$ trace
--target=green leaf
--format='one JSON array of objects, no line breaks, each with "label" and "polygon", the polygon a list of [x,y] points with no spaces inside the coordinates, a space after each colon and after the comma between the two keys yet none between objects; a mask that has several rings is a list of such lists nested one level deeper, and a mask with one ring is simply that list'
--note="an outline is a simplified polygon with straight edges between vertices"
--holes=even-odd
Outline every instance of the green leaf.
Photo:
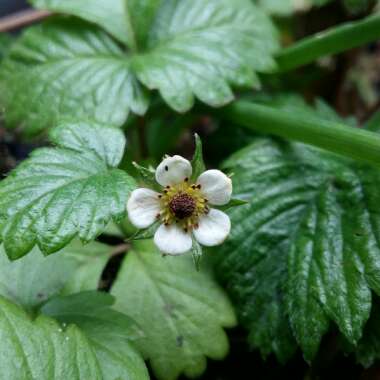
[{"label": "green leaf", "polygon": [[59,293],[72,276],[76,268],[76,264],[74,260],[60,253],[45,258],[36,247],[30,254],[16,261],[10,261],[3,250],[2,246],[0,246],[0,294],[24,307],[25,309],[32,310],[40,305],[48,299]]},{"label": "green leaf", "polygon": [[380,313],[380,304],[379,299],[374,299],[372,307],[370,319],[365,327],[362,338],[359,342],[357,348],[351,350],[356,351],[356,358],[364,367],[369,368],[374,364],[376,360],[380,359],[380,325],[379,321]]},{"label": "green leaf", "polygon": [[[352,344],[356,344],[360,337],[371,308],[371,289],[380,293],[379,214],[377,210],[380,172],[328,153],[300,144],[288,144],[266,139],[261,139],[229,158],[225,166],[234,172],[234,188],[236,196],[251,200],[250,204],[230,211],[233,226],[231,237],[218,251],[218,272],[229,288],[238,305],[243,322],[250,330],[251,343],[260,348],[264,354],[274,351],[281,358],[286,358],[289,351],[290,333],[284,341],[277,333],[284,334],[289,319],[295,336],[309,361],[313,358],[330,321],[334,321],[344,335]],[[285,348],[279,351],[281,343]]]},{"label": "green leaf", "polygon": [[30,0],[34,7],[50,10],[55,12],[66,13],[74,15],[96,24],[103,28],[117,39],[126,44],[132,48],[135,47],[133,32],[131,28],[126,2],[125,0],[83,0],[79,1],[75,0]]},{"label": "green leaf", "polygon": [[132,319],[121,313],[111,308],[114,301],[113,297],[109,294],[93,291],[91,292],[84,292],[64,297],[58,297],[48,302],[41,310],[44,314],[52,317],[64,324],[74,324],[80,328],[86,335],[94,349],[102,370],[104,380],[131,379],[149,379],[148,373],[143,360],[131,344],[131,341],[141,337],[141,331]]},{"label": "green leaf", "polygon": [[191,163],[193,169],[192,178],[195,182],[199,176],[206,170],[206,168],[203,157],[202,142],[198,134],[194,134],[195,142],[195,149],[193,158],[191,162]]},{"label": "green leaf", "polygon": [[71,325],[64,329],[56,322],[50,318],[44,316],[40,316],[33,320],[19,307],[0,297],[0,333],[1,337],[0,354],[1,379],[9,379],[28,380],[32,379],[47,380],[60,380],[64,379],[77,380],[103,380],[100,367],[93,348],[84,334],[76,326]]},{"label": "green leaf", "polygon": [[13,41],[12,37],[9,35],[4,33],[0,33],[0,62],[9,49]]},{"label": "green leaf", "polygon": [[11,49],[8,59],[4,60],[0,72],[0,99],[5,111],[5,118],[8,125],[16,125],[23,121],[24,132],[28,135],[34,135],[55,124],[59,116],[69,116],[78,119],[89,117],[97,121],[118,125],[123,124],[130,109],[137,114],[143,114],[147,107],[147,97],[131,71],[130,60],[123,51],[106,33],[91,25],[74,19],[55,19],[29,29]]},{"label": "green leaf", "polygon": [[259,85],[258,79],[254,72],[272,70],[275,64],[271,56],[278,48],[276,33],[268,18],[257,8],[246,0],[187,0],[183,1],[170,0],[161,3],[149,33],[149,37],[146,43],[147,51],[134,57],[133,67],[140,81],[151,89],[157,89],[168,104],[177,111],[184,112],[192,107],[195,97],[212,106],[220,106],[234,100],[230,85],[251,87]]},{"label": "green leaf", "polygon": [[16,261],[10,261],[0,245],[0,294],[18,304],[28,311],[33,311],[52,297],[63,292],[67,294],[87,290],[92,290],[97,288],[103,270],[108,260],[112,247],[95,242],[90,243],[84,247],[79,241],[74,241],[55,255],[44,256],[36,247],[27,255]]},{"label": "green leaf", "polygon": [[150,241],[135,243],[135,248],[128,252],[112,290],[112,294],[116,296],[116,308],[137,320],[145,334],[145,338],[136,342],[139,349],[150,362],[157,377],[162,380],[174,380],[183,372],[190,377],[198,376],[206,369],[206,356],[215,359],[221,359],[228,353],[228,340],[222,328],[232,326],[236,323],[233,311],[227,298],[214,281],[210,272],[204,268],[197,272],[190,256],[172,257],[162,257]]},{"label": "green leaf", "polygon": [[44,254],[54,253],[64,247],[77,235],[84,241],[91,241],[104,230],[111,218],[119,220],[125,216],[125,203],[130,192],[136,186],[133,178],[115,167],[121,160],[125,143],[125,138],[120,130],[96,124],[79,123],[75,124],[64,122],[51,134],[51,140],[58,146],[54,148],[42,148],[37,150],[4,180],[0,182],[0,237],[3,241],[5,250],[11,259],[19,258],[28,253],[36,243]]},{"label": "green leaf", "polygon": [[126,52],[107,34],[94,25],[72,18],[51,20],[28,30],[14,46],[1,68],[0,85],[0,98],[8,125],[15,126],[22,122],[28,135],[37,134],[52,124],[59,117],[64,115],[85,116],[101,122],[123,125],[130,109],[135,113],[142,114],[146,111],[148,104],[147,96],[136,78],[150,89],[156,89],[173,109],[184,113],[192,107],[195,97],[212,106],[222,106],[234,99],[231,86],[251,88],[260,84],[256,72],[272,71],[275,66],[273,55],[278,49],[277,33],[267,15],[248,0],[209,0],[129,1],[125,4],[129,17],[124,18],[122,12],[114,19],[109,17],[109,12],[115,13],[120,6],[116,0],[99,8],[100,0],[95,0],[87,12],[88,0],[81,2],[70,0],[35,0],[38,5],[54,10],[69,12],[95,22],[115,34],[116,27],[118,39],[120,23],[132,28],[133,33],[125,34],[129,42],[134,38],[137,48]]},{"label": "green leaf", "polygon": [[[74,263],[75,267],[70,276],[63,289],[63,293],[66,294],[75,293],[87,290],[93,290],[98,288],[102,273],[110,257],[112,246],[110,246],[96,242],[92,242],[88,244],[84,245],[78,240],[74,240],[61,251],[54,255],[49,256],[45,259],[48,259],[51,257],[62,256],[63,260],[69,260]],[[16,263],[21,260],[17,260]]]}]

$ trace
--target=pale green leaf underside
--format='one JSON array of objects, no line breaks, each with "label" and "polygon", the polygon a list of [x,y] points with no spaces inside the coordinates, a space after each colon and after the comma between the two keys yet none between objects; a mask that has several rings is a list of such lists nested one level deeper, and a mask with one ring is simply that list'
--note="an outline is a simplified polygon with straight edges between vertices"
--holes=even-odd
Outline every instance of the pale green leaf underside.
[{"label": "pale green leaf underside", "polygon": [[44,257],[40,251],[36,248],[29,254],[18,260],[10,262],[3,249],[0,245],[0,294],[17,303],[26,309],[31,310],[44,302],[51,297],[59,293],[72,275],[76,267],[75,261],[60,254]]},{"label": "pale green leaf underside", "polygon": [[32,311],[51,298],[63,292],[67,294],[87,290],[97,289],[101,274],[108,260],[111,247],[97,242],[92,242],[84,246],[78,241],[73,241],[61,251],[54,255],[44,256],[36,247],[27,255],[15,261],[10,261],[0,245],[0,294],[18,304],[27,310]]},{"label": "pale green leaf underside", "polygon": [[11,379],[24,380],[36,379],[43,380],[60,380],[64,379],[77,380],[103,380],[100,367],[94,351],[85,335],[74,325],[63,328],[51,318],[40,316],[33,320],[19,307],[0,297],[0,338],[1,342],[0,349],[0,380],[7,380]]},{"label": "pale green leaf underside", "polygon": [[88,125],[84,123],[74,124],[63,122],[51,135],[52,141],[58,146],[54,148],[42,148],[37,150],[4,180],[0,184],[0,237],[3,241],[5,250],[11,259],[19,258],[31,250],[36,243],[43,253],[53,253],[64,247],[77,235],[84,241],[91,241],[106,227],[111,218],[119,219],[125,215],[125,201],[135,185],[133,178],[115,167],[121,160],[125,144],[125,138],[120,130],[95,124]]},{"label": "pale green leaf underside", "polygon": [[[379,232],[380,220],[377,206],[379,199],[377,189],[380,183],[380,173],[375,170],[359,167],[335,156],[298,144],[288,144],[263,139],[259,140],[230,158],[226,165],[234,174],[235,196],[250,200],[250,204],[230,211],[233,226],[231,237],[221,248],[218,271],[231,290],[241,312],[242,320],[250,330],[251,342],[265,353],[273,351],[281,358],[291,352],[291,336],[288,326],[288,315],[295,336],[302,348],[307,359],[312,359],[331,320],[337,324],[340,330],[351,343],[356,343],[360,337],[371,308],[371,289],[380,293],[380,265]],[[287,349],[280,349],[282,344]]]},{"label": "pale green leaf underside", "polygon": [[150,241],[134,243],[134,251],[129,251],[126,257],[112,290],[112,294],[116,296],[116,308],[137,320],[146,337],[136,342],[139,349],[150,362],[157,377],[162,380],[174,380],[183,372],[188,376],[194,377],[200,375],[206,367],[206,357],[217,359],[223,358],[228,353],[228,343],[227,338],[222,328],[234,325],[235,319],[233,311],[226,297],[211,277],[211,273],[204,269],[197,273],[190,256],[174,257],[162,257]]},{"label": "pale green leaf underside", "polygon": [[85,333],[95,351],[97,357],[103,374],[103,380],[140,380],[149,379],[148,373],[143,360],[132,345],[131,341],[142,335],[135,322],[125,315],[112,309],[113,297],[108,294],[93,291],[91,292],[84,292],[64,297],[58,297],[45,304],[42,310],[43,313],[52,317],[65,324],[74,324],[79,327],[81,331]]},{"label": "pale green leaf underside", "polygon": [[[271,70],[276,66],[272,57],[278,47],[277,34],[268,17],[248,0],[177,0],[140,2],[136,0],[128,2],[127,24],[131,25],[137,50],[133,49],[127,53],[106,34],[95,26],[76,19],[57,19],[29,29],[11,51],[10,57],[2,65],[0,83],[2,89],[0,98],[5,110],[5,116],[9,125],[18,125],[21,121],[29,134],[35,134],[48,127],[61,115],[87,116],[99,121],[120,125],[124,123],[130,110],[138,114],[144,113],[148,105],[147,97],[140,82],[150,89],[157,89],[169,105],[177,111],[184,112],[192,107],[195,97],[212,106],[222,106],[233,99],[232,86],[254,87],[259,83],[256,73]],[[72,0],[39,0],[38,5],[54,10],[62,10],[98,23],[110,31],[113,21],[95,7],[96,21],[93,13],[85,14],[84,5]]]},{"label": "pale green leaf underside", "polygon": [[53,11],[71,14],[92,22],[103,28],[113,36],[129,46],[133,46],[133,32],[129,23],[129,16],[127,12],[127,1],[125,0],[68,0],[30,0],[34,7],[51,10]]}]

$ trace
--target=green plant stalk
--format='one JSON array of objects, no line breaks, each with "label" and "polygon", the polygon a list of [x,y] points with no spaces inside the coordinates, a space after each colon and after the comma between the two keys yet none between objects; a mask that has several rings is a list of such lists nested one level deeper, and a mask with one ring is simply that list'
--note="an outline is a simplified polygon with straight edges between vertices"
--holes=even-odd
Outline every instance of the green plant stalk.
[{"label": "green plant stalk", "polygon": [[324,56],[338,53],[375,41],[380,38],[380,13],[378,13],[358,21],[349,22],[303,39],[280,51],[276,58],[279,71],[285,71],[294,69],[303,65],[311,63],[317,59]]},{"label": "green plant stalk", "polygon": [[222,117],[253,131],[270,134],[316,146],[345,156],[369,163],[380,168],[380,134],[334,122],[315,118],[301,119],[297,114],[279,110],[269,107],[245,101],[238,101],[222,110]]}]

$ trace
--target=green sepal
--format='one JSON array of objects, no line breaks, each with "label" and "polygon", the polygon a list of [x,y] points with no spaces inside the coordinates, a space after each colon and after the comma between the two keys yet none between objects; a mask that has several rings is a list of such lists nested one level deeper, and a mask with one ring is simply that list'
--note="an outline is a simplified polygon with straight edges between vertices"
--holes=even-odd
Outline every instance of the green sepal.
[{"label": "green sepal", "polygon": [[126,240],[128,242],[140,240],[145,240],[153,238],[154,235],[161,222],[158,219],[157,221],[152,224],[152,225],[145,229],[143,229],[137,230],[135,234],[134,234]]},{"label": "green sepal", "polygon": [[201,246],[195,238],[193,236],[192,240],[193,242],[191,250],[190,250],[195,267],[198,272],[200,269],[200,263],[203,253],[202,247]]},{"label": "green sepal", "polygon": [[203,157],[202,144],[202,142],[198,134],[194,134],[195,142],[195,149],[193,158],[191,162],[192,168],[193,168],[193,172],[191,178],[194,181],[196,181],[200,174],[204,172],[206,169]]},{"label": "green sepal", "polygon": [[218,208],[223,211],[226,211],[230,209],[235,207],[242,206],[249,204],[251,202],[241,199],[232,198],[227,204],[219,207]]}]

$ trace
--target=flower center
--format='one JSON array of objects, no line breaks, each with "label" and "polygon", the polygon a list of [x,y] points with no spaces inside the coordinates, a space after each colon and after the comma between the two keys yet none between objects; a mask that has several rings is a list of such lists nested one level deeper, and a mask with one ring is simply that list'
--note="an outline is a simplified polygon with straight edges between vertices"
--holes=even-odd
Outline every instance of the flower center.
[{"label": "flower center", "polygon": [[191,216],[194,212],[196,208],[196,203],[193,197],[185,193],[179,193],[172,198],[169,203],[169,207],[171,211],[177,218],[182,220],[183,219]]},{"label": "flower center", "polygon": [[156,217],[166,225],[176,224],[186,232],[198,228],[198,222],[200,217],[209,212],[208,201],[202,194],[200,185],[190,184],[188,178],[185,178],[183,182],[170,186],[166,186],[163,191],[159,196],[161,207],[160,213]]}]

